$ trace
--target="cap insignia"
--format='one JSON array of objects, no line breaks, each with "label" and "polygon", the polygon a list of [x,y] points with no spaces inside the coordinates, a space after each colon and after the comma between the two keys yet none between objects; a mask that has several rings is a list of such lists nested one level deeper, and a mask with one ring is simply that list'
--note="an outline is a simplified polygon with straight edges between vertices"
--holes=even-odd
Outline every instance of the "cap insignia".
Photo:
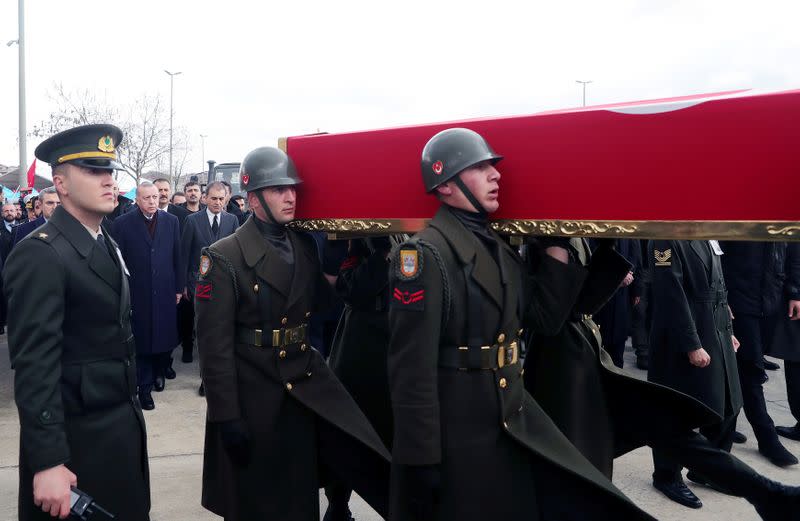
[{"label": "cap insignia", "polygon": [[436,161],[432,166],[433,171],[436,175],[440,175],[442,173],[443,169],[443,165],[442,161]]},{"label": "cap insignia", "polygon": [[114,152],[115,150],[114,142],[111,136],[107,135],[101,137],[98,143],[98,149],[103,152],[108,152],[106,153]]},{"label": "cap insignia", "polygon": [[245,174],[243,175],[242,176],[242,184],[247,185],[249,182],[249,175]]}]

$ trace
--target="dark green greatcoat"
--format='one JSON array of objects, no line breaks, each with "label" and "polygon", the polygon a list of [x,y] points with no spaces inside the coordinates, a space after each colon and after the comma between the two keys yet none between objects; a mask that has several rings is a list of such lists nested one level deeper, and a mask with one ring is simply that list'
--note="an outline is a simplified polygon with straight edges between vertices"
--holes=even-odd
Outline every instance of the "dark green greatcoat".
[{"label": "dark green greatcoat", "polygon": [[142,521],[149,519],[150,499],[145,423],[136,394],[135,347],[131,331],[129,288],[113,242],[103,228],[108,243],[105,252],[81,223],[62,207],[57,209],[49,221],[19,243],[8,258],[3,274],[6,294],[9,300],[9,345],[12,368],[15,372],[15,395],[21,426],[19,520],[53,520],[34,505],[32,488],[34,473],[63,463],[77,476],[78,486],[119,520]]},{"label": "dark green greatcoat", "polygon": [[342,265],[337,279],[336,288],[345,305],[333,342],[329,363],[333,371],[364,412],[386,445],[391,447],[392,425],[392,415],[388,384],[387,364],[389,283],[389,262],[385,251],[370,252],[363,240],[353,240],[350,250],[350,254]]},{"label": "dark green greatcoat", "polygon": [[[215,243],[203,252],[210,257],[210,268],[197,284],[195,301],[198,350],[208,406],[204,457],[202,505],[229,521],[316,521],[319,516],[318,489],[322,486],[317,459],[319,422],[323,422],[346,434],[345,438],[355,446],[359,458],[376,460],[385,467],[384,482],[388,476],[388,452],[362,412],[332,372],[318,351],[299,341],[285,346],[283,358],[279,347],[261,347],[235,339],[237,328],[271,330],[296,327],[307,323],[310,314],[330,302],[331,288],[323,276],[314,240],[306,234],[288,230],[295,261],[292,268],[264,238],[252,217],[233,234]],[[220,422],[242,420],[250,436],[251,455],[249,464],[242,466],[233,462],[222,443]],[[266,311],[260,304],[266,298],[268,303]],[[263,334],[265,342],[272,335]]]},{"label": "dark green greatcoat", "polygon": [[613,470],[613,459],[629,451],[653,442],[685,434],[687,430],[718,421],[719,417],[695,400],[666,387],[637,379],[616,366],[602,347],[601,331],[591,316],[608,301],[630,269],[630,264],[614,250],[600,247],[592,257],[583,239],[571,239],[570,262],[588,266],[589,275],[568,319],[555,335],[532,334],[525,362],[525,382],[526,388],[574,445],[599,469],[610,478]]},{"label": "dark green greatcoat", "polygon": [[[441,472],[441,489],[436,520],[483,521],[490,519],[525,520],[652,519],[636,507],[570,443],[523,387],[521,362],[494,369],[463,370],[440,366],[441,353],[468,344],[468,322],[479,325],[478,345],[491,346],[503,334],[508,342],[516,338],[524,324],[541,331],[551,331],[565,320],[586,276],[584,268],[566,265],[542,255],[530,285],[518,254],[493,233],[499,252],[499,267],[485,246],[443,205],[427,228],[393,254],[393,299],[390,308],[389,380],[394,416],[393,465],[390,520],[413,520],[408,508],[408,466],[437,465]],[[419,245],[418,271],[409,278],[398,271],[415,272],[410,264],[401,262],[404,249],[414,248]],[[481,295],[471,303],[479,306],[480,321],[468,321],[468,294]],[[530,300],[520,291],[530,290]]]},{"label": "dark green greatcoat", "polygon": [[[651,349],[649,379],[678,390],[699,400],[723,417],[731,416],[742,408],[742,400],[735,354],[732,344],[732,327],[727,301],[727,294],[719,255],[714,254],[708,241],[660,241],[651,241],[649,248],[653,267]],[[702,346],[710,354],[711,361],[709,367],[701,368],[689,364],[688,353]]]}]

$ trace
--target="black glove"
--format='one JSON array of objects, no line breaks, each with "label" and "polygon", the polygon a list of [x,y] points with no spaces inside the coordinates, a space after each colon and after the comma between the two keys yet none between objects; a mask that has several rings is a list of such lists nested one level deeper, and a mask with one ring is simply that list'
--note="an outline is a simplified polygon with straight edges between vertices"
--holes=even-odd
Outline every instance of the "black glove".
[{"label": "black glove", "polygon": [[439,465],[410,465],[405,467],[407,480],[407,502],[409,510],[414,519],[421,521],[427,521],[435,518],[436,507],[438,503],[441,485],[441,474]]},{"label": "black glove", "polygon": [[223,445],[234,463],[240,466],[245,466],[249,463],[251,455],[250,437],[246,427],[242,420],[230,420],[220,423],[219,427]]}]

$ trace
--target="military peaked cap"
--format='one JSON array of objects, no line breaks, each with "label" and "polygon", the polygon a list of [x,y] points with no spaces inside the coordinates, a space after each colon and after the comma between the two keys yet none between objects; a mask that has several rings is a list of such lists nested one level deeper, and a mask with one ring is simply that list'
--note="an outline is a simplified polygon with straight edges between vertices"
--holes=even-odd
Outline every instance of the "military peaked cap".
[{"label": "military peaked cap", "polygon": [[40,144],[35,151],[36,158],[49,164],[54,167],[64,163],[72,163],[83,167],[116,170],[124,169],[121,164],[117,162],[117,155],[116,150],[123,138],[123,133],[118,127],[108,124],[91,124],[68,129],[52,136]]}]

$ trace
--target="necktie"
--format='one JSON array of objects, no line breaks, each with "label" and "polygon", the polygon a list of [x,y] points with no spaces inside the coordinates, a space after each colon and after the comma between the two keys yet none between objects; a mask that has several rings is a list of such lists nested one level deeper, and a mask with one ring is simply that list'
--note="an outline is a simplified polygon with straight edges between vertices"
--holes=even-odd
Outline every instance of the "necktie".
[{"label": "necktie", "polygon": [[218,217],[219,216],[215,215],[214,214],[212,228],[211,226],[213,237],[217,239],[219,230]]},{"label": "necktie", "polygon": [[107,244],[103,235],[104,234],[98,234],[96,241],[101,250],[111,259],[111,255],[108,249]]}]

